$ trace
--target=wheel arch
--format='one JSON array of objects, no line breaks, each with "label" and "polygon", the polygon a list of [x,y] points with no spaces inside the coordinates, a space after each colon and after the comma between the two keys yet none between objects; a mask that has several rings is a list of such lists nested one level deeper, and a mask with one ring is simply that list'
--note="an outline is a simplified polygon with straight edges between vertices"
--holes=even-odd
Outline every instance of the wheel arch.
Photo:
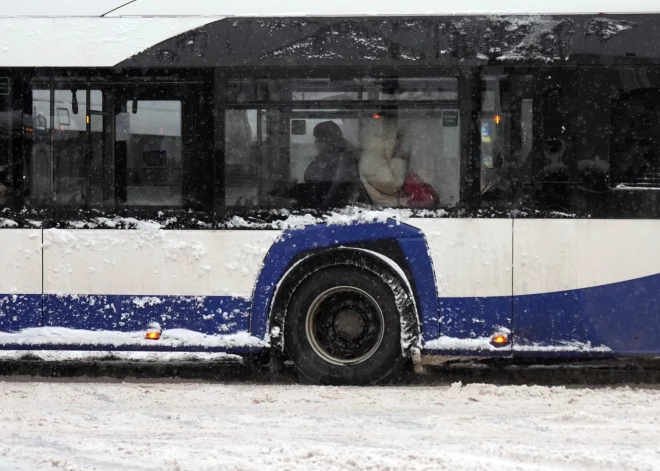
[{"label": "wheel arch", "polygon": [[[393,261],[407,276],[406,286],[410,286],[417,305],[417,316],[419,320],[420,342],[422,333],[429,338],[434,338],[439,335],[438,309],[439,304],[433,268],[425,238],[420,229],[390,219],[382,222],[357,223],[342,225],[321,224],[285,231],[270,248],[264,260],[262,269],[255,284],[252,300],[250,323],[250,331],[253,336],[270,341],[269,327],[274,296],[295,265],[310,257],[340,249],[349,249],[375,252]],[[391,262],[380,259],[380,263],[385,263],[392,270]],[[379,256],[371,254],[372,258]]]}]

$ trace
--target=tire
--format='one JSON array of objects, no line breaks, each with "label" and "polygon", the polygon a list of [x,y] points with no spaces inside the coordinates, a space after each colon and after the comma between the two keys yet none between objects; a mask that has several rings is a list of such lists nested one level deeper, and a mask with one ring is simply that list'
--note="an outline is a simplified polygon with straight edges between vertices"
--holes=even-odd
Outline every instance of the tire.
[{"label": "tire", "polygon": [[382,381],[399,369],[406,361],[401,349],[400,318],[392,288],[379,277],[367,270],[341,265],[323,269],[306,278],[295,290],[286,313],[284,329],[284,343],[287,354],[300,372],[314,383],[364,385]]}]

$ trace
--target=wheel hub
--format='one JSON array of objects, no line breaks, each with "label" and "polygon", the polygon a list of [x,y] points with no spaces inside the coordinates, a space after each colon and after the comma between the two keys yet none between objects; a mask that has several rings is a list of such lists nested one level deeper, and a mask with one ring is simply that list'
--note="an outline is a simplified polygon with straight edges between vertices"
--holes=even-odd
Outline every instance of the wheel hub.
[{"label": "wheel hub", "polygon": [[382,311],[375,299],[367,292],[358,288],[346,286],[340,286],[326,290],[318,296],[311,305],[308,311],[305,325],[307,337],[314,352],[326,361],[333,364],[343,366],[353,365],[364,362],[378,350],[384,335],[384,319]]},{"label": "wheel hub", "polygon": [[365,321],[360,313],[353,309],[348,309],[340,312],[335,316],[333,325],[335,331],[340,338],[348,342],[357,340],[360,337],[365,333]]}]

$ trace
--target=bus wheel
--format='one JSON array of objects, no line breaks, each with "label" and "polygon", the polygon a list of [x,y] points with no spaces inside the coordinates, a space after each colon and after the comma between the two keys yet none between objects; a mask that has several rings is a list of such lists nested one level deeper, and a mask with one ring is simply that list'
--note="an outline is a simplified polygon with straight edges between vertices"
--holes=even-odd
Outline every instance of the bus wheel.
[{"label": "bus wheel", "polygon": [[295,290],[285,318],[284,343],[288,355],[300,372],[314,382],[328,384],[370,384],[383,380],[403,365],[406,359],[402,354],[400,332],[400,318],[392,288],[379,277],[369,271],[345,266],[336,266],[318,271],[304,280]]}]

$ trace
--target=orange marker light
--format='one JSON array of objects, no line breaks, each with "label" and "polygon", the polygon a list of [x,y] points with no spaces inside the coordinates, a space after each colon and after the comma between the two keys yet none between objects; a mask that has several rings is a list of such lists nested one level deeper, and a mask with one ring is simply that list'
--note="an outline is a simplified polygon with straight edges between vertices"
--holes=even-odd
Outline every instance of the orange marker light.
[{"label": "orange marker light", "polygon": [[496,115],[494,119],[495,119],[496,126],[497,125],[499,125],[501,121],[501,117],[500,115]]},{"label": "orange marker light", "polygon": [[492,342],[498,344],[504,344],[508,342],[508,341],[507,337],[502,334],[497,334],[492,338]]},{"label": "orange marker light", "polygon": [[90,115],[87,115],[86,118],[86,124],[90,124]]},{"label": "orange marker light", "polygon": [[381,118],[381,115],[377,113],[376,112],[373,116],[374,119],[378,119]]},{"label": "orange marker light", "polygon": [[156,340],[160,339],[161,334],[157,331],[148,331],[145,336],[146,339],[152,340]]}]

